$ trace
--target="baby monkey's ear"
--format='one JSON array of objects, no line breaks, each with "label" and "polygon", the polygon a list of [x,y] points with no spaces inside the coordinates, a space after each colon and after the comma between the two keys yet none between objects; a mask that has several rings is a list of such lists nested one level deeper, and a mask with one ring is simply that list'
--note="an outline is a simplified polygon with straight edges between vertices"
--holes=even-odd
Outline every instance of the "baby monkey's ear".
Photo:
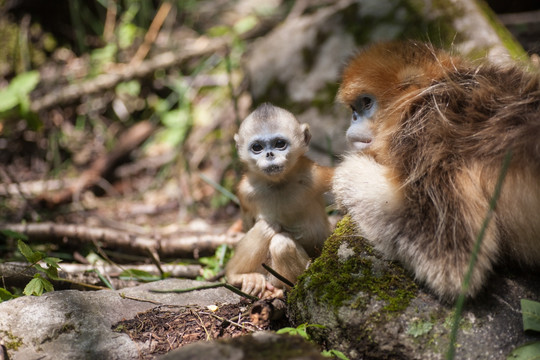
[{"label": "baby monkey's ear", "polygon": [[237,150],[239,147],[239,143],[240,137],[238,133],[236,133],[233,138],[234,138],[235,143]]},{"label": "baby monkey's ear", "polygon": [[311,133],[309,129],[309,125],[306,123],[304,123],[300,125],[304,138],[304,142],[306,146],[310,144],[309,143],[311,139]]}]

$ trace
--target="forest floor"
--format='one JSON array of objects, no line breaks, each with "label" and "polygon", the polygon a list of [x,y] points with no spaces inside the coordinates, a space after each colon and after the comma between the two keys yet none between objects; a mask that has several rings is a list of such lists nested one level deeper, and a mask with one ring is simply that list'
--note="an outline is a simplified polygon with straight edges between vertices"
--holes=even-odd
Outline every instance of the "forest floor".
[{"label": "forest floor", "polygon": [[[146,44],[141,35],[125,48],[108,49],[114,54],[104,53],[107,41],[88,35],[88,39],[100,44],[86,51],[74,51],[75,40],[59,39],[56,48],[49,49],[45,46],[51,34],[47,24],[30,26],[31,16],[14,10],[0,14],[0,35],[5,33],[2,26],[18,26],[17,35],[27,31],[28,49],[44,58],[27,60],[40,72],[41,81],[29,97],[35,110],[29,113],[22,110],[0,113],[0,224],[2,229],[14,229],[15,233],[0,232],[0,256],[4,262],[20,263],[25,260],[16,242],[22,238],[14,225],[48,224],[48,228],[35,228],[30,247],[62,260],[60,267],[69,263],[85,265],[84,271],[78,270],[65,276],[97,286],[120,288],[144,280],[165,278],[177,269],[196,264],[188,278],[215,281],[221,279],[223,269],[233,246],[241,236],[238,204],[231,193],[241,175],[232,140],[235,127],[252,104],[240,61],[251,40],[268,32],[287,16],[287,4],[282,5],[239,36],[230,30],[253,19],[234,8],[231,1],[203,2],[176,14],[181,23],[162,21],[162,32],[152,40],[153,50],[144,61],[120,68],[119,60],[132,58]],[[181,311],[157,308],[117,324],[116,329],[127,333],[134,341],[151,342],[150,350],[141,355],[146,360],[182,345],[205,339],[236,336],[258,329],[286,326],[286,322],[253,327],[249,316],[244,316],[246,303],[222,306],[216,312],[206,309],[185,309]],[[174,65],[144,73],[144,66],[152,67],[173,41],[193,44],[194,52],[214,43],[206,32],[232,33],[227,47],[215,43],[215,50],[193,55],[178,53]],[[537,10],[502,18],[531,52],[540,51],[537,39],[540,29]],[[71,82],[82,84],[103,74],[126,74],[131,72],[142,72],[97,90],[86,91],[84,87],[68,89],[81,91],[78,97],[70,98],[66,92]],[[0,65],[0,88],[4,88],[19,71],[10,58],[10,69]],[[118,16],[116,42],[121,43],[122,32],[132,28]],[[151,267],[127,275],[124,270],[142,265]],[[20,295],[23,288],[4,284],[13,294]],[[139,35],[153,34],[139,23]],[[104,270],[105,265],[114,265],[118,269],[108,272]],[[101,268],[100,277],[87,271]],[[159,19],[151,15],[148,24]],[[67,224],[77,226],[75,230],[66,228]]]}]

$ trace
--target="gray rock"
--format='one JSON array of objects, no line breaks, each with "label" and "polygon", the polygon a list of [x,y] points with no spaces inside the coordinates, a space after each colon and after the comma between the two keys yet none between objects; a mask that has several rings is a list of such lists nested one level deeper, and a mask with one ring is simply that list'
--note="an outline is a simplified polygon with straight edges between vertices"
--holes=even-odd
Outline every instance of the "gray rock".
[{"label": "gray rock", "polygon": [[[327,242],[322,254],[299,280],[289,297],[291,317],[296,324],[306,323],[324,325],[326,329],[314,331],[313,336],[319,342],[343,352],[351,358],[374,359],[444,359],[448,349],[450,333],[454,312],[453,306],[441,302],[415,283],[409,275],[399,264],[385,260],[363,239],[354,235],[355,231],[350,222],[344,220]],[[518,274],[503,272],[491,277],[485,291],[478,299],[466,305],[459,328],[456,359],[504,359],[517,347],[533,340],[539,341],[538,335],[524,333],[520,308],[520,299],[540,300],[540,277],[533,272]]]},{"label": "gray rock", "polygon": [[293,112],[300,121],[310,123],[313,137],[309,154],[314,160],[326,165],[333,163],[330,155],[339,154],[346,150],[344,135],[350,121],[350,109],[335,104],[335,98],[344,64],[358,48],[375,42],[402,39],[417,39],[421,41],[430,41],[437,45],[474,57],[485,52],[491,60],[499,62],[507,61],[511,52],[514,57],[526,55],[520,47],[506,36],[507,30],[491,20],[487,8],[480,7],[478,2],[466,0],[429,1],[421,0],[340,0],[298,16],[290,16],[268,34],[252,42],[244,62],[249,81],[250,91],[255,103],[269,102]]},{"label": "gray rock", "polygon": [[230,360],[251,360],[255,359],[266,360],[280,359],[299,360],[313,360],[326,359],[314,345],[309,343],[299,336],[280,335],[270,332],[259,332],[253,334],[230,339],[206,342],[198,342],[172,351],[161,357],[160,360],[205,360],[209,359]]},{"label": "gray rock", "polygon": [[225,304],[238,303],[241,297],[223,288],[195,291],[183,294],[167,293],[151,293],[150,289],[166,290],[193,287],[205,283],[188,280],[170,279],[115,291],[107,291],[83,292],[75,290],[58,291],[47,293],[39,297],[23,297],[0,303],[0,334],[11,360],[24,359],[137,359],[139,354],[136,344],[126,334],[113,332],[111,326],[121,320],[133,318],[137,313],[145,311],[162,304],[183,306],[195,304],[201,306],[216,304]]}]

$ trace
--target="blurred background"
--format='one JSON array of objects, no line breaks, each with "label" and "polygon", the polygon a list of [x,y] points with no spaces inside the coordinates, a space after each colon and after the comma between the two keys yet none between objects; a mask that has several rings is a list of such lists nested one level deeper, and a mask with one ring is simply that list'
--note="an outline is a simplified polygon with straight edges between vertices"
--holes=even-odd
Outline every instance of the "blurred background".
[{"label": "blurred background", "polygon": [[[136,0],[0,0],[0,224],[48,222],[110,228],[151,236],[164,237],[187,232],[224,234],[238,218],[239,208],[233,193],[241,172],[232,138],[241,120],[261,102],[271,102],[296,114],[300,121],[310,123],[313,135],[310,156],[324,165],[335,165],[347,147],[343,138],[351,114],[334,100],[344,62],[360,47],[381,40],[411,38],[431,42],[475,59],[487,56],[491,61],[519,61],[537,65],[540,48],[540,3],[536,0],[511,1],[439,0],[308,0],[168,1]],[[3,242],[0,251],[8,257],[14,250],[13,243]],[[63,244],[48,247],[60,253]],[[72,253],[64,252],[62,257],[72,259]]]}]

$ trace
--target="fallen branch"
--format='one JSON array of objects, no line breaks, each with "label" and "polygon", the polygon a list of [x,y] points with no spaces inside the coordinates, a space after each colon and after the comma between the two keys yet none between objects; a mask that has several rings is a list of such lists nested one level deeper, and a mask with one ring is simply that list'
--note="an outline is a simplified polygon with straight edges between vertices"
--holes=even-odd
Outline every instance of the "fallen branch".
[{"label": "fallen branch", "polygon": [[150,290],[150,292],[159,293],[185,293],[195,291],[210,289],[221,287],[223,287],[237,294],[250,300],[254,301],[258,300],[258,298],[245,293],[240,290],[232,285],[227,283],[216,283],[212,284],[204,285],[201,286],[183,289],[179,289],[163,290],[160,289]]},{"label": "fallen branch", "polygon": [[[151,275],[160,276],[162,275],[155,265],[131,265],[127,264],[122,267],[115,265],[98,265],[100,266],[82,264],[68,263],[60,263],[61,271],[62,271],[68,274],[73,274],[91,271],[97,268],[103,275],[107,275],[111,277],[117,277],[125,270],[123,269],[130,270],[143,271]],[[202,265],[180,265],[162,264],[161,267],[163,271],[173,277],[194,279],[201,274],[202,270]]]},{"label": "fallen branch", "polygon": [[160,6],[157,13],[154,18],[144,38],[144,41],[138,49],[136,53],[128,65],[132,67],[138,66],[147,55],[158,34],[160,29],[169,13],[173,5],[169,2],[163,2]]},{"label": "fallen branch", "polygon": [[[2,280],[1,286],[6,287],[12,287],[24,288],[29,281],[33,279],[34,275],[39,272],[27,263],[19,263],[10,262],[6,263],[0,263],[0,277]],[[108,288],[96,285],[98,283],[96,273],[85,277],[83,281],[79,281],[79,277],[75,278],[72,274],[68,274],[59,270],[58,274],[60,278],[56,279],[47,278],[53,285],[57,289],[69,289],[92,290],[104,290]]]},{"label": "fallen branch", "polygon": [[0,225],[0,229],[5,229],[24,234],[33,240],[63,241],[64,238],[68,238],[70,243],[80,245],[99,241],[103,247],[116,248],[143,255],[148,255],[148,251],[155,251],[162,257],[180,257],[193,256],[194,251],[200,254],[213,254],[219,245],[226,244],[232,246],[238,242],[242,236],[242,233],[232,234],[189,234],[184,236],[172,238],[158,238],[135,235],[122,231],[118,231],[107,228],[99,228],[82,225],[47,223],[10,224]]},{"label": "fallen branch", "polygon": [[85,172],[84,171],[78,179],[68,187],[56,193],[47,193],[40,196],[38,200],[47,206],[52,207],[71,201],[74,195],[78,195],[83,191],[97,184],[107,172],[109,172],[118,161],[128,155],[132,150],[137,148],[140,144],[150,136],[154,128],[152,124],[148,121],[142,121],[128,129],[120,136],[118,141],[113,150],[107,154],[100,155]]},{"label": "fallen branch", "polygon": [[40,98],[33,99],[31,103],[31,110],[34,112],[45,110],[57,105],[70,103],[86,95],[97,93],[113,88],[121,82],[138,78],[142,78],[160,69],[165,69],[176,66],[192,58],[216,52],[226,47],[227,42],[222,39],[200,39],[195,41],[192,47],[163,53],[133,66],[126,66],[116,73],[109,73],[103,74],[82,83],[75,84],[71,84],[60,89],[52,91]]}]

